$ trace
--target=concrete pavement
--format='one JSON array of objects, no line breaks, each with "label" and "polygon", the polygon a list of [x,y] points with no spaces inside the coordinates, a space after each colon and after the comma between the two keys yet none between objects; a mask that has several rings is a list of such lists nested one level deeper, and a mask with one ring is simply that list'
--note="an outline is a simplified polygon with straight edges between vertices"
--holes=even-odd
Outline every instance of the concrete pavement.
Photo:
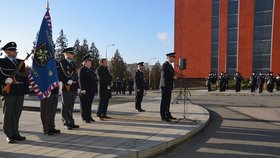
[{"label": "concrete pavement", "polygon": [[[51,136],[42,135],[42,126],[40,120],[39,112],[23,111],[20,122],[20,128],[21,134],[27,137],[27,141],[17,142],[14,144],[7,144],[4,138],[6,138],[1,128],[0,139],[0,156],[3,157],[107,157],[127,157],[132,158],[149,157],[164,152],[169,148],[189,138],[205,127],[209,119],[209,114],[207,110],[197,105],[187,104],[186,109],[186,115],[188,119],[198,121],[195,123],[188,120],[179,120],[168,123],[160,122],[159,110],[160,96],[144,96],[143,107],[148,111],[141,113],[136,112],[134,108],[134,103],[130,101],[135,96],[113,96],[116,99],[129,101],[125,103],[111,105],[108,110],[108,114],[114,118],[104,121],[100,121],[90,124],[82,122],[79,112],[74,114],[76,123],[80,125],[80,128],[76,130],[63,130],[60,112],[56,116],[56,124],[57,128],[62,130],[62,134]],[[171,112],[175,117],[182,118],[184,106],[181,103],[172,105]],[[25,101],[25,106],[35,107],[39,107],[39,102],[31,99]],[[96,110],[96,103],[93,104],[93,117]],[[74,109],[79,110],[78,101]],[[3,121],[1,116],[1,122]]]}]

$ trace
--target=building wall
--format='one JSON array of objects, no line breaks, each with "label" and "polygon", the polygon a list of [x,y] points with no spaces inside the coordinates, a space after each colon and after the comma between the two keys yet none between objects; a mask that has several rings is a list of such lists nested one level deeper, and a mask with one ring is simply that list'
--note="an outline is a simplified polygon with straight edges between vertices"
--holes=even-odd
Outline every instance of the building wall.
[{"label": "building wall", "polygon": [[254,24],[254,0],[242,0],[240,1],[239,2],[239,29],[238,48],[238,65],[237,69],[241,72],[243,76],[250,76],[252,71],[252,64],[253,48],[253,44]]},{"label": "building wall", "polygon": [[[175,0],[175,43],[176,59],[175,63],[178,64],[179,58],[186,58],[187,62],[187,69],[183,71],[183,77],[192,78],[202,78],[209,73],[210,69],[211,51],[211,39],[212,5],[212,1],[208,0]],[[176,65],[175,68],[178,73],[178,68]]]},{"label": "building wall", "polygon": [[[206,77],[211,69],[212,23],[212,1],[218,1],[216,0],[175,0],[175,51],[177,52],[176,65],[178,62],[179,58],[187,58],[187,70],[183,70],[183,78],[202,78]],[[255,2],[259,1],[261,0],[239,0],[238,13],[237,62],[236,70],[240,71],[244,77],[249,77],[253,69],[259,69],[253,67],[257,60],[254,63],[254,32],[256,28],[255,26]],[[229,11],[229,0],[220,0],[219,35],[218,56],[218,73],[222,71],[226,71],[228,62],[227,59],[232,59],[227,56],[228,51]],[[271,54],[270,69],[276,73],[280,73],[280,0],[273,0],[274,2],[272,30],[271,37],[272,41],[271,50]],[[179,72],[177,67],[175,66],[177,72]]]},{"label": "building wall", "polygon": [[273,22],[272,39],[272,57],[271,70],[276,73],[280,73],[280,1],[278,0],[274,0],[274,11],[273,16],[274,14]]}]

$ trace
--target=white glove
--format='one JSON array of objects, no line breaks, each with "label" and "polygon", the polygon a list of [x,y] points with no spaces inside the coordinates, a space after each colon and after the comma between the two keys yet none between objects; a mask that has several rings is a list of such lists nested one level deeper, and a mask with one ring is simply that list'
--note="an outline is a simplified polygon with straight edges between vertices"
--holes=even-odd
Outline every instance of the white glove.
[{"label": "white glove", "polygon": [[5,84],[11,84],[13,81],[13,79],[9,77],[5,80]]},{"label": "white glove", "polygon": [[81,92],[82,94],[86,94],[86,90],[82,90]]},{"label": "white glove", "polygon": [[73,84],[73,80],[68,80],[67,84],[69,85]]},{"label": "white glove", "polygon": [[25,94],[24,97],[25,99],[29,97],[29,94]]}]

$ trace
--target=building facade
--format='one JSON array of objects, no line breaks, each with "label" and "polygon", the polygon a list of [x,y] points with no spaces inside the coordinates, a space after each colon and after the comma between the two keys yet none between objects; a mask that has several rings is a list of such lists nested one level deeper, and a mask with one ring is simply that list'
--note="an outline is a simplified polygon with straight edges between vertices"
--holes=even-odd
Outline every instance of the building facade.
[{"label": "building facade", "polygon": [[183,71],[183,78],[205,78],[210,71],[218,73],[221,72],[226,72],[232,75],[238,70],[244,77],[249,77],[253,71],[266,73],[269,71],[276,73],[280,73],[280,0],[175,0],[175,50],[177,54],[176,63],[181,58],[187,59],[187,69]]}]

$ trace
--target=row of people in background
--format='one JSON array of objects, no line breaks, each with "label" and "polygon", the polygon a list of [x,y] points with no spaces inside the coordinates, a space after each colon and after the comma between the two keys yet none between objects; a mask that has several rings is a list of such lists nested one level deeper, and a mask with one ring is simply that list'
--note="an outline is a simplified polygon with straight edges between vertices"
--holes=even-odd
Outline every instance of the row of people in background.
[{"label": "row of people in background", "polygon": [[[116,95],[121,94],[123,94],[123,96],[126,92],[127,89],[129,93],[129,95],[131,95],[133,90],[134,90],[135,86],[134,88],[134,81],[132,77],[130,77],[126,80],[127,79],[120,79],[118,76],[116,79],[115,85],[114,83],[116,91]],[[145,77],[144,80],[144,90],[148,90],[149,88],[149,84],[147,79]]]},{"label": "row of people in background", "polygon": [[[263,88],[266,84],[268,92],[272,93],[275,86],[276,84],[276,88],[278,92],[280,89],[280,74],[277,74],[276,78],[273,74],[273,72],[269,72],[265,77],[261,71],[259,75],[257,75],[254,71],[249,79],[249,82],[251,90],[251,92],[255,92],[256,89],[259,88],[259,93],[261,93],[263,92]],[[221,72],[220,75],[218,75],[212,72],[211,71],[206,79],[206,83],[208,91],[213,91],[216,85],[219,84],[219,88],[220,92],[224,92],[224,91],[228,90],[228,86],[229,84],[230,78],[228,74],[224,72]],[[243,79],[243,78],[239,72],[236,72],[236,73],[233,78],[235,85],[235,90],[236,92],[240,92],[241,90]]]}]

